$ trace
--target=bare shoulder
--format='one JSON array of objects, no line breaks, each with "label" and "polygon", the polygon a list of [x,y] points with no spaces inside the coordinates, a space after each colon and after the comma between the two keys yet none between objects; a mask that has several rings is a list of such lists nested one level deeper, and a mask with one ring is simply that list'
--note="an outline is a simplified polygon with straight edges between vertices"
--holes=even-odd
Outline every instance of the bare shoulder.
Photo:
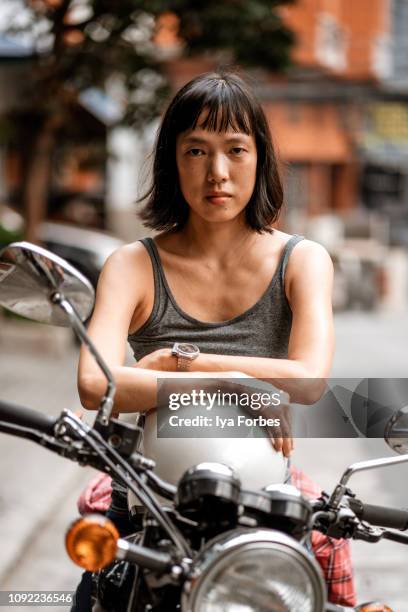
[{"label": "bare shoulder", "polygon": [[103,272],[119,272],[122,276],[130,273],[135,273],[136,270],[138,274],[145,272],[149,273],[149,268],[150,258],[146,249],[140,241],[136,241],[136,242],[124,245],[114,251],[107,259],[103,268]]},{"label": "bare shoulder", "polygon": [[152,283],[152,268],[150,258],[143,244],[139,242],[135,242],[123,246],[116,250],[109,256],[104,265],[98,283],[97,294],[100,298],[109,294],[117,299],[121,295],[121,300],[129,303],[135,305],[144,299],[146,289],[150,287]]},{"label": "bare shoulder", "polygon": [[305,238],[296,244],[289,258],[285,276],[285,285],[289,296],[296,287],[303,287],[312,290],[325,287],[330,288],[333,276],[333,264],[330,256],[325,247],[318,243]]},{"label": "bare shoulder", "polygon": [[317,266],[318,268],[325,267],[332,268],[332,261],[329,254],[323,245],[308,239],[303,239],[296,244],[289,258],[287,270],[292,273],[296,271],[300,266],[310,268]]}]

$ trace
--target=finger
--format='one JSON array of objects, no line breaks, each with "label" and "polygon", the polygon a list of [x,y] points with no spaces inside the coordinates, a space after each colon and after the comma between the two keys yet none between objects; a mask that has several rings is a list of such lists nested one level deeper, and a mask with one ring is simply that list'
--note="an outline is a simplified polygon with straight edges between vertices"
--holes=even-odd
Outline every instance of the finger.
[{"label": "finger", "polygon": [[290,438],[284,438],[283,441],[282,450],[284,457],[289,458],[291,454],[292,450],[292,442]]},{"label": "finger", "polygon": [[273,447],[276,452],[281,452],[283,448],[283,438],[281,437],[273,437],[275,438],[270,438],[271,443]]},{"label": "finger", "polygon": [[282,432],[282,437],[287,438],[292,438],[291,423],[287,418],[282,418],[280,423],[280,427]]},{"label": "finger", "polygon": [[271,426],[266,426],[266,430],[268,434],[268,435],[271,439],[275,439],[282,438],[283,436],[282,431],[280,426],[270,427]]},{"label": "finger", "polygon": [[284,407],[284,408],[281,412],[281,423],[283,428],[285,428],[285,436],[287,431],[290,437],[291,427],[291,420],[292,422],[291,416],[290,407]]}]

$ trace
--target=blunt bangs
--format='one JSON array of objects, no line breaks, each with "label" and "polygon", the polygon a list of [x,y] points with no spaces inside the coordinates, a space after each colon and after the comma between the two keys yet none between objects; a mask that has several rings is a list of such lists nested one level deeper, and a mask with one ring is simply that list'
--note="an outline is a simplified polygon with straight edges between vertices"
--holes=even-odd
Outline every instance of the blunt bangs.
[{"label": "blunt bangs", "polygon": [[[248,135],[254,132],[252,124],[254,119],[247,99],[239,87],[228,87],[225,80],[212,81],[212,87],[204,88],[199,84],[185,95],[180,98],[175,119],[179,128],[179,133],[189,130],[193,130],[198,127],[213,132],[226,132],[230,130],[244,133]],[[199,123],[200,116],[206,112],[204,119]]]},{"label": "blunt bangs", "polygon": [[178,135],[184,132],[198,128],[214,132],[226,132],[230,130],[254,136],[257,150],[257,167],[254,191],[245,209],[246,224],[257,232],[272,231],[270,226],[278,217],[283,201],[283,192],[271,136],[265,115],[259,102],[243,80],[237,75],[230,73],[207,73],[195,78],[180,89],[171,102],[164,116],[159,130],[154,153],[153,173],[151,187],[140,201],[144,201],[144,205],[139,215],[146,226],[152,229],[166,231],[179,230],[186,224],[189,214],[189,207],[180,190],[176,160],[176,143]]}]

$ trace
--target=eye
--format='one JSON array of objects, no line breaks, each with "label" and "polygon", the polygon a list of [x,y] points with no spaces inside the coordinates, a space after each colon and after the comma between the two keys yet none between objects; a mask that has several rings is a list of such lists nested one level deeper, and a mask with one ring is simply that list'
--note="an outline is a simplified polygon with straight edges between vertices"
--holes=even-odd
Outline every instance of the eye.
[{"label": "eye", "polygon": [[234,155],[241,155],[247,150],[242,147],[237,146],[232,148],[231,151]]},{"label": "eye", "polygon": [[192,148],[193,149],[189,149],[187,152],[188,155],[194,157],[198,157],[204,154],[204,151],[198,148]]}]

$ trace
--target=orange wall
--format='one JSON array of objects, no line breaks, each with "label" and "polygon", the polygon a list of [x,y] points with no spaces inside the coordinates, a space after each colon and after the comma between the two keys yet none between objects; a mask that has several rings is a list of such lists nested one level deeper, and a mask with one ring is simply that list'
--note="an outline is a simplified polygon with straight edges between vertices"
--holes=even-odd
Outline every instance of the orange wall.
[{"label": "orange wall", "polygon": [[388,0],[343,0],[344,8],[344,16],[343,21],[350,32],[347,76],[358,78],[373,75],[372,59],[375,43],[378,37],[388,32],[390,26],[389,21],[388,4]]},{"label": "orange wall", "polygon": [[339,111],[335,106],[329,103],[316,104],[310,103],[271,103],[263,105],[279,155],[284,161],[336,163],[344,163],[350,160],[351,155],[350,144],[347,134],[342,126]]},{"label": "orange wall", "polygon": [[[390,0],[298,0],[294,5],[283,7],[280,11],[286,23],[296,33],[297,41],[293,54],[294,61],[302,66],[322,68],[326,71],[350,78],[373,78],[377,76],[373,68],[372,57],[373,44],[377,37],[389,31],[389,22]],[[346,40],[346,68],[330,68],[316,57],[316,39],[318,18],[323,12],[332,16]]]},{"label": "orange wall", "polygon": [[288,27],[293,30],[296,36],[296,43],[292,56],[294,61],[302,65],[312,65],[315,63],[314,50],[314,27],[318,0],[298,0],[294,6],[281,7],[280,12]]}]

